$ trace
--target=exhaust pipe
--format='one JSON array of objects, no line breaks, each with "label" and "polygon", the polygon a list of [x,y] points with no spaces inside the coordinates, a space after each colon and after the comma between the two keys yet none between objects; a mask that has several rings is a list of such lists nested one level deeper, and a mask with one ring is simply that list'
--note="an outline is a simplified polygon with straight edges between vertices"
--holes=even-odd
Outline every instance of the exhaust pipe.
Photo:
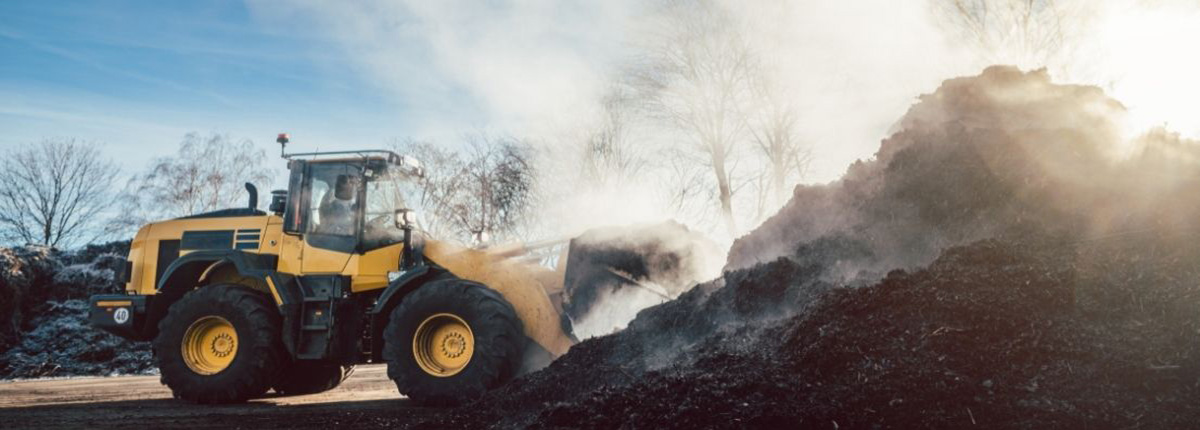
[{"label": "exhaust pipe", "polygon": [[251,183],[247,182],[244,185],[249,194],[249,202],[248,207],[252,210],[257,209],[258,205],[258,195],[257,188]]}]

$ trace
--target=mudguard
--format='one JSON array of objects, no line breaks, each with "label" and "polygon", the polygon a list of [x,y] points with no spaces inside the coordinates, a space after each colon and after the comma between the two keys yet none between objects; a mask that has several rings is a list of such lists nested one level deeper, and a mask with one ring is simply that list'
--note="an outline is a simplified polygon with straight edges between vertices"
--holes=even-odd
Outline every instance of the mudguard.
[{"label": "mudguard", "polygon": [[228,262],[234,265],[241,275],[263,279],[279,306],[298,300],[297,293],[281,286],[287,285],[287,276],[275,272],[277,257],[272,255],[249,253],[232,249],[193,251],[175,260],[165,269],[156,286],[157,293],[152,301],[147,304],[145,324],[140,337],[153,338],[157,331],[157,322],[165,316],[170,305],[196,286],[196,282],[207,269],[217,263]]},{"label": "mudguard", "polygon": [[[444,269],[419,262],[411,268],[403,272],[398,278],[391,281],[378,298],[375,305],[370,311],[370,318],[372,331],[370,339],[383,339],[383,333],[392,310],[399,304],[403,297],[421,285],[427,280],[444,273]],[[371,355],[375,361],[382,361],[382,341],[373,341],[371,347]]]}]

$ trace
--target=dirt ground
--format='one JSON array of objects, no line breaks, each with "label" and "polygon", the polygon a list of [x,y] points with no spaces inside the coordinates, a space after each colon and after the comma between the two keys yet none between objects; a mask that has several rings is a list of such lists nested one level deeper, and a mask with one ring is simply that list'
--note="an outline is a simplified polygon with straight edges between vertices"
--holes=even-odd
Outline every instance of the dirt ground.
[{"label": "dirt ground", "polygon": [[159,376],[98,377],[0,382],[0,428],[74,429],[85,428],[187,428],[191,429],[208,428],[234,429],[295,428],[363,425],[373,427],[375,417],[386,417],[389,423],[436,414],[439,410],[416,407],[397,393],[395,386],[386,376],[386,367],[382,365],[359,366],[350,379],[337,389],[321,394],[287,397],[270,397],[239,405],[219,406],[195,405],[172,399],[170,391],[159,383]]}]

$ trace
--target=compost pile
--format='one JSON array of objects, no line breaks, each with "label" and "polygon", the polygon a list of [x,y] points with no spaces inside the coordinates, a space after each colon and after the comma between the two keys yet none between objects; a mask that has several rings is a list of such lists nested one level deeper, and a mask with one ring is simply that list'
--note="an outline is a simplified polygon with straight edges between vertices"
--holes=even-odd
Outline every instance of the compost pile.
[{"label": "compost pile", "polygon": [[128,251],[128,242],[114,242],[109,244],[89,245],[81,249],[65,252],[38,246],[0,248],[0,315],[5,316],[0,322],[0,378],[17,378],[144,373],[152,370],[152,356],[148,344],[128,341],[95,329],[87,324],[88,297],[94,294],[117,294],[124,288],[114,276]]},{"label": "compost pile", "polygon": [[[856,163],[838,183],[798,188],[789,204],[759,229],[735,243],[724,275],[664,304],[646,309],[622,332],[585,341],[545,369],[523,377],[469,405],[415,427],[648,428],[770,427],[831,428],[1184,428],[1200,419],[1200,257],[1196,243],[1200,213],[1200,145],[1159,129],[1131,141],[1120,133],[1121,105],[1094,87],[1053,84],[1045,72],[993,66],[978,76],[952,79],[914,104],[873,159]],[[399,416],[374,418],[381,424],[408,424]]]}]

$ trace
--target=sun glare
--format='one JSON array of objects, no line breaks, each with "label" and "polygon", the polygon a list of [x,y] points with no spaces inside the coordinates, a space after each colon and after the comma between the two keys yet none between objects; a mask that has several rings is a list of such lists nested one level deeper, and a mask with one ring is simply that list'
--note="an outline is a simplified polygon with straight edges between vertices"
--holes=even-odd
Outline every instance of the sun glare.
[{"label": "sun glare", "polygon": [[1192,9],[1187,10],[1167,8],[1152,9],[1136,8],[1111,14],[1108,23],[1099,27],[1102,32],[1097,38],[1102,58],[1100,67],[1107,79],[1111,95],[1125,104],[1129,111],[1128,133],[1132,135],[1140,134],[1153,127],[1163,126],[1189,137],[1200,137],[1200,114],[1196,109],[1196,100],[1200,100],[1200,56],[1196,55],[1196,45],[1200,40],[1200,15]]}]

